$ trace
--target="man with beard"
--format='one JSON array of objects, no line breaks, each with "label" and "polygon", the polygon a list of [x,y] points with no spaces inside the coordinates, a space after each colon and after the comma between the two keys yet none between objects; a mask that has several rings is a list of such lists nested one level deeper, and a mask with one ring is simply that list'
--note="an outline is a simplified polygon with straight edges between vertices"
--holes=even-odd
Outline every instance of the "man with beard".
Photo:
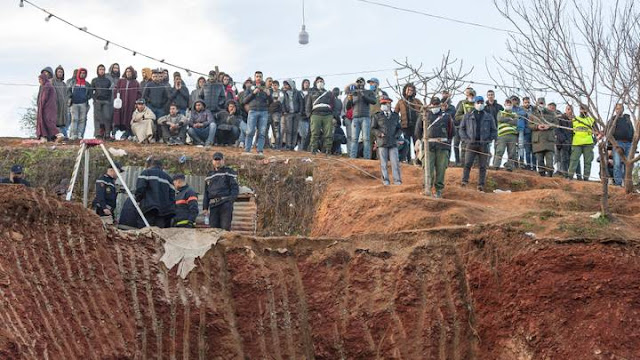
[{"label": "man with beard", "polygon": [[[395,112],[400,115],[401,122],[401,126],[404,136],[405,141],[408,141],[410,145],[415,142],[414,133],[417,123],[421,121],[421,116],[420,114],[423,104],[420,100],[416,98],[416,87],[411,83],[407,83],[403,89],[403,95],[395,107]],[[410,146],[405,146],[403,151],[400,155],[400,161],[409,162],[411,159]]]}]

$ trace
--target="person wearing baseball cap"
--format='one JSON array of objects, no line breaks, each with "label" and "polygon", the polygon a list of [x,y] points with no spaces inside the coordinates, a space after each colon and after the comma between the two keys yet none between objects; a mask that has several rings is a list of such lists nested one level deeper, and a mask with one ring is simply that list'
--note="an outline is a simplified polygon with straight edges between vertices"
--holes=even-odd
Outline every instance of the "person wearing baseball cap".
[{"label": "person wearing baseball cap", "polygon": [[176,214],[173,220],[173,227],[182,227],[191,228],[195,227],[196,219],[199,213],[197,192],[187,184],[185,174],[177,174],[173,176],[173,183],[176,190],[176,196],[175,200],[176,206]]},{"label": "person wearing baseball cap", "polygon": [[387,168],[387,162],[391,163],[394,185],[401,185],[402,183],[399,161],[398,140],[402,132],[399,115],[391,110],[391,105],[392,101],[388,96],[384,96],[380,99],[381,105],[381,111],[374,113],[372,119],[371,132],[376,138],[377,151],[381,169],[383,185],[390,185],[390,181]]},{"label": "person wearing baseball cap", "polygon": [[116,168],[118,172],[123,172],[124,170],[119,162],[114,162],[115,168],[111,166],[107,169],[106,173],[101,177],[96,180],[95,189],[96,194],[94,200],[91,202],[98,216],[109,216],[114,217],[114,211],[116,207],[117,193],[115,182],[117,177]]},{"label": "person wearing baseball cap", "polygon": [[11,167],[9,177],[0,179],[0,184],[14,184],[23,185],[30,188],[30,183],[23,178],[23,165],[16,164]]},{"label": "person wearing baseball cap", "polygon": [[205,180],[205,191],[203,205],[204,215],[209,217],[209,226],[212,228],[220,228],[229,231],[231,227],[233,209],[233,205],[239,193],[239,186],[237,180],[237,173],[232,169],[224,165],[224,157],[222,153],[216,152],[213,156],[213,170],[209,172]]},{"label": "person wearing baseball cap", "polygon": [[466,146],[465,151],[465,158],[462,182],[461,186],[465,187],[468,183],[471,169],[477,157],[479,165],[479,177],[477,189],[483,193],[486,177],[488,159],[490,155],[489,150],[489,144],[493,141],[497,139],[497,126],[491,115],[485,109],[485,102],[483,96],[475,96],[474,101],[474,110],[464,115],[459,131],[459,136]]}]

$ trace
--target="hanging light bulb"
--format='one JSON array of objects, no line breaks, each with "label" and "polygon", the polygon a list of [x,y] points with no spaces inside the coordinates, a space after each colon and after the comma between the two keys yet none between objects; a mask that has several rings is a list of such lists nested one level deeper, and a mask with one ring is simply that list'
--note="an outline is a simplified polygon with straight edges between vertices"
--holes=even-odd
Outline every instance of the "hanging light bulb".
[{"label": "hanging light bulb", "polygon": [[110,42],[108,41],[106,41],[104,48],[105,51],[108,50],[108,49]]},{"label": "hanging light bulb", "polygon": [[53,16],[52,14],[49,14],[45,19],[46,23],[47,21],[48,23]]},{"label": "hanging light bulb", "polygon": [[83,31],[86,32],[88,30],[86,26],[85,27],[81,27],[77,28],[81,31]]},{"label": "hanging light bulb", "polygon": [[137,55],[137,52],[135,51],[133,51],[132,55],[135,56]]},{"label": "hanging light bulb", "polygon": [[192,75],[191,71],[187,69],[185,69],[186,72],[189,77],[193,76]]},{"label": "hanging light bulb", "polygon": [[20,2],[19,7],[23,8],[24,6],[24,0],[20,0]]},{"label": "hanging light bulb", "polygon": [[164,63],[165,61],[165,59],[160,60],[161,63]]},{"label": "hanging light bulb", "polygon": [[303,21],[301,30],[299,34],[299,44],[305,45],[308,44],[309,40],[309,35],[307,31],[306,32],[305,21],[305,11],[304,0],[302,0],[302,19]]}]

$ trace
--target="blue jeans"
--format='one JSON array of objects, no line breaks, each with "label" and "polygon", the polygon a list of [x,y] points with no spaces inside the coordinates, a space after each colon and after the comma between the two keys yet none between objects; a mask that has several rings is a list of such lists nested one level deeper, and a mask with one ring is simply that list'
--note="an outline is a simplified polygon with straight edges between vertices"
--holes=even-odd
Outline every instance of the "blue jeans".
[{"label": "blue jeans", "polygon": [[357,118],[352,118],[352,146],[350,150],[350,158],[357,158],[359,137],[361,130],[363,137],[363,155],[365,159],[371,159],[372,152],[371,145],[370,137],[371,129],[371,117],[361,117]]},{"label": "blue jeans", "polygon": [[[622,161],[622,157],[618,152],[614,150],[613,152],[614,170],[613,168],[614,178],[614,184],[620,186],[622,185],[625,174],[625,165]],[[624,153],[625,157],[629,156],[631,144],[630,142],[620,142],[619,140],[618,144]]]},{"label": "blue jeans", "polygon": [[387,165],[389,161],[391,164],[392,171],[394,183],[396,185],[401,185],[402,183],[399,161],[399,154],[398,147],[389,148],[381,147],[378,150],[378,158],[379,156],[383,183],[385,185],[389,185],[390,183]]},{"label": "blue jeans", "polygon": [[205,138],[205,145],[213,145],[217,128],[217,125],[214,123],[212,123],[206,127],[202,128],[193,128],[193,127],[188,130],[188,134],[196,145],[201,145]]},{"label": "blue jeans", "polygon": [[70,140],[83,139],[85,131],[87,119],[88,104],[85,103],[81,104],[73,104],[70,109],[71,111],[71,122],[69,128],[69,136]]},{"label": "blue jeans", "polygon": [[268,123],[269,116],[268,111],[262,111],[250,110],[248,114],[246,135],[245,140],[245,152],[250,152],[251,150],[254,135],[258,130],[258,135],[256,147],[257,147],[257,152],[262,152],[264,147]]}]

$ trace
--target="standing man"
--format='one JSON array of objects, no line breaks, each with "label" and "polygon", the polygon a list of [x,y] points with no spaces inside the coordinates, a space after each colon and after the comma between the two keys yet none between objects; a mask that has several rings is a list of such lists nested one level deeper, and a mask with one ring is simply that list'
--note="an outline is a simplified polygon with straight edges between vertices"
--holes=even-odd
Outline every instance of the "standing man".
[{"label": "standing man", "polygon": [[535,109],[532,105],[529,97],[522,97],[523,105],[522,109],[526,115],[520,118],[523,120],[524,126],[523,136],[524,136],[522,144],[524,148],[525,163],[526,163],[525,169],[533,171],[537,171],[537,160],[536,156],[533,151],[532,136],[531,118],[533,114]]},{"label": "standing man", "polygon": [[185,174],[178,174],[173,176],[173,184],[177,192],[176,199],[176,214],[173,220],[172,227],[194,228],[198,214],[199,214],[197,193],[186,183]]},{"label": "standing man", "polygon": [[372,132],[376,139],[377,148],[379,157],[383,182],[384,185],[390,185],[390,182],[386,163],[391,162],[391,166],[393,175],[394,185],[401,185],[402,183],[399,160],[398,145],[398,139],[402,132],[398,113],[391,111],[391,104],[392,100],[384,94],[380,101],[382,109],[374,114],[372,120]]},{"label": "standing man", "polygon": [[[407,83],[403,89],[403,96],[398,102],[395,107],[395,112],[400,114],[401,125],[405,140],[411,144],[415,143],[414,133],[416,129],[416,124],[422,121],[420,115],[423,104],[420,100],[416,98],[416,87],[411,83]],[[400,156],[401,161],[409,162],[411,159],[410,145],[405,147],[405,151]],[[437,107],[439,110],[439,103]]]},{"label": "standing man", "polygon": [[[454,138],[454,154],[456,166],[461,166],[466,161],[465,152],[466,147],[459,133],[459,129],[466,114],[473,112],[475,106],[474,101],[476,93],[474,89],[469,87],[464,92],[466,99],[459,102],[456,107],[455,119],[456,127],[456,135]],[[484,99],[483,101],[483,109],[484,107]]]},{"label": "standing man", "polygon": [[469,179],[471,169],[477,157],[479,164],[479,177],[477,190],[483,192],[486,178],[486,170],[489,157],[489,144],[497,138],[497,129],[494,121],[491,115],[485,111],[484,100],[482,96],[476,96],[474,99],[474,110],[464,115],[463,119],[460,125],[459,132],[460,140],[466,145],[465,154],[465,159],[462,182],[463,187],[467,186]]},{"label": "standing man", "polygon": [[125,139],[132,137],[131,132],[131,122],[132,116],[136,108],[136,101],[141,98],[141,92],[140,85],[136,78],[137,74],[134,68],[130,66],[125,69],[124,77],[118,80],[114,88],[115,97],[120,99],[122,102],[122,107],[119,109],[114,109],[113,123],[115,130],[120,130],[124,132],[121,139]]},{"label": "standing man", "polygon": [[294,150],[297,138],[299,121],[305,112],[305,103],[302,93],[296,89],[296,83],[291,79],[287,79],[283,81],[283,102],[282,104],[285,140],[285,146],[287,150]]},{"label": "standing man", "polygon": [[271,102],[268,109],[270,120],[270,125],[273,132],[274,138],[274,142],[271,147],[275,149],[280,149],[282,145],[282,130],[281,126],[282,122],[282,104],[284,96],[282,92],[279,87],[280,85],[278,81],[274,80],[271,87],[272,90],[271,95]]},{"label": "standing man", "polygon": [[554,124],[557,125],[558,123],[555,113],[547,109],[545,99],[541,97],[538,100],[538,106],[530,117],[529,127],[532,131],[532,149],[536,159],[539,175],[552,177],[554,170],[554,164],[553,160],[555,149],[555,129],[550,126]]},{"label": "standing man", "polygon": [[568,170],[570,162],[571,147],[573,134],[572,130],[571,130],[574,117],[573,108],[571,105],[567,105],[565,109],[565,113],[560,116],[558,120],[559,124],[559,127],[555,129],[556,141],[557,167],[557,173],[564,177],[568,177]]},{"label": "standing man", "polygon": [[110,79],[106,75],[105,65],[100,64],[97,68],[97,77],[91,81],[91,85],[94,90],[93,94],[94,116],[94,137],[97,139],[108,139],[111,133],[113,121],[112,113],[113,85]]},{"label": "standing man", "polygon": [[[154,69],[152,73],[152,82],[146,85],[143,91],[143,97],[147,107],[149,107],[155,115],[157,119],[166,115],[168,108],[168,103],[170,95],[170,88],[168,84],[164,83],[163,79],[164,79],[163,73],[158,69]],[[154,137],[156,141],[161,137],[161,129],[157,128],[157,122],[154,120]]]},{"label": "standing man", "polygon": [[213,170],[209,173],[205,179],[205,191],[203,204],[203,208],[205,216],[209,216],[209,223],[211,228],[220,228],[229,231],[231,227],[233,209],[233,205],[239,193],[239,187],[237,181],[237,173],[232,169],[224,165],[224,158],[222,153],[216,152],[213,156]]},{"label": "standing man", "polygon": [[65,76],[64,70],[62,66],[58,66],[55,70],[55,78],[51,81],[56,93],[57,110],[57,114],[56,125],[61,133],[65,136],[67,136],[67,127],[69,124],[69,109],[67,105],[67,86],[64,80]]},{"label": "standing man", "polygon": [[[150,226],[156,226],[162,228],[166,228],[171,226],[171,220],[175,214],[175,189],[172,183],[173,179],[163,170],[163,164],[162,160],[156,159],[150,159],[152,166],[144,170],[138,177],[136,184],[135,196],[140,205],[142,211]],[[143,224],[138,227],[144,227]]]},{"label": "standing man", "polygon": [[580,158],[583,157],[583,162],[584,166],[583,173],[583,181],[589,181],[592,161],[594,157],[593,150],[594,145],[595,119],[589,116],[588,106],[584,105],[580,105],[580,115],[573,118],[572,126],[574,133],[572,143],[569,170],[569,179],[573,179]]},{"label": "standing man", "polygon": [[[115,183],[117,178],[116,169],[109,167],[104,175],[96,180],[95,189],[96,194],[92,204],[95,209],[97,215],[101,216],[111,216],[112,218],[115,216],[114,212],[116,207],[117,191]],[[120,173],[124,171],[119,163],[115,162],[114,163]]]},{"label": "standing man", "polygon": [[0,184],[20,184],[30,188],[30,183],[23,178],[23,169],[22,165],[15,164],[11,167],[10,172],[9,178],[4,178],[0,179]]},{"label": "standing man", "polygon": [[203,99],[206,105],[206,107],[214,116],[219,111],[223,110],[225,105],[226,99],[224,88],[222,84],[217,80],[217,73],[212,69],[209,73],[209,77],[206,83],[203,88]]},{"label": "standing man", "polygon": [[629,115],[624,113],[624,105],[620,103],[615,106],[615,113],[611,121],[616,121],[613,136],[619,146],[618,150],[614,148],[613,154],[614,166],[614,184],[622,187],[626,169],[622,156],[623,155],[627,158],[630,154],[631,142],[633,141],[634,131],[633,125]]},{"label": "standing man", "polygon": [[[428,183],[429,191],[427,195],[432,196],[432,188],[435,188],[435,198],[442,198],[442,192],[445,186],[445,173],[449,163],[451,146],[452,140],[455,133],[454,115],[449,112],[449,103],[440,101],[437,97],[431,99],[429,112],[427,114],[428,142],[429,160],[429,164],[425,164],[424,159],[420,159],[423,165],[430,167]],[[414,137],[417,140],[423,139],[423,121],[417,121]]]},{"label": "standing man", "polygon": [[351,132],[352,136],[351,149],[349,149],[351,158],[356,158],[358,153],[358,144],[361,131],[363,139],[363,155],[365,159],[371,159],[371,140],[370,142],[371,120],[370,115],[371,107],[377,103],[376,94],[372,91],[364,88],[365,80],[361,77],[356,80],[356,86],[354,90],[348,94],[345,109],[353,111],[352,117],[352,128]]},{"label": "standing man", "polygon": [[503,156],[506,149],[508,156],[508,160],[505,166],[506,170],[510,172],[516,167],[517,152],[518,132],[517,126],[518,124],[518,114],[513,112],[512,100],[508,99],[505,102],[504,110],[499,111],[497,118],[497,124],[498,138],[496,144],[496,149],[492,167],[496,170],[499,170],[501,165]]},{"label": "standing man", "polygon": [[250,152],[252,147],[254,134],[258,133],[256,148],[258,154],[263,155],[263,150],[265,143],[266,133],[268,125],[268,109],[271,98],[271,91],[263,81],[263,73],[257,70],[254,74],[254,83],[248,90],[249,92],[244,99],[243,103],[248,106],[247,130],[245,140],[245,152]]},{"label": "standing man", "polygon": [[180,73],[175,72],[174,77],[174,87],[170,89],[169,104],[175,104],[177,108],[179,114],[184,115],[186,114],[186,111],[189,105],[190,96],[188,88],[184,85]]},{"label": "standing man", "polygon": [[330,155],[333,143],[333,120],[335,116],[335,99],[333,93],[325,89],[324,79],[318,75],[314,82],[314,86],[310,91],[306,101],[306,115],[310,118],[311,132],[311,141],[310,148],[313,155],[319,152],[321,133],[323,139],[322,148],[327,155]]},{"label": "standing man", "polygon": [[57,105],[57,99],[56,92],[48,77],[44,74],[39,74],[39,80],[40,86],[37,101],[37,112],[36,135],[40,142],[46,142],[55,139],[58,141],[62,140],[64,136],[56,126],[58,112]]},{"label": "standing man", "polygon": [[73,141],[74,140],[82,139],[84,135],[89,107],[89,101],[92,97],[92,88],[90,84],[86,82],[87,70],[83,68],[78,69],[76,77],[71,80],[68,89],[68,105],[71,111],[71,121],[69,131],[69,139]]},{"label": "standing man", "polygon": [[[502,111],[504,111],[504,107],[495,99],[495,94],[494,90],[487,90],[487,98],[485,106],[485,111],[490,113],[496,123],[496,128],[498,125],[498,114]],[[492,145],[493,149],[495,154],[496,145],[495,140]],[[491,163],[491,156],[488,162]]]}]

